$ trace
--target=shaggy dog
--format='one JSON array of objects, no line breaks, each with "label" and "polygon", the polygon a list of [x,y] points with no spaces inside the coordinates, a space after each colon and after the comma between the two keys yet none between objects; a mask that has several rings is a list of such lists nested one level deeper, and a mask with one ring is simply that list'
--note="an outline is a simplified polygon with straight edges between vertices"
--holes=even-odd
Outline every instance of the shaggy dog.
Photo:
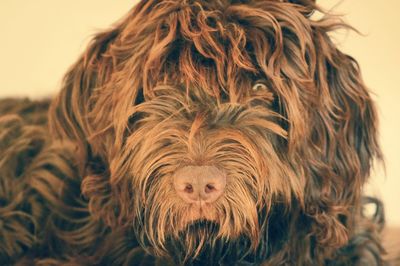
[{"label": "shaggy dog", "polygon": [[[356,60],[338,50],[328,33],[346,25],[338,18],[328,14],[319,19],[311,17],[313,11],[323,12],[310,0],[143,0],[109,30],[97,34],[83,54],[65,76],[61,92],[53,101],[2,100],[0,110],[0,259],[3,264],[30,265],[317,265],[384,265],[379,235],[383,222],[379,200],[363,197],[362,189],[369,177],[373,161],[382,159],[377,139],[377,117],[374,104],[364,84]],[[366,203],[377,204],[377,213],[372,217],[364,216],[363,209]]]}]

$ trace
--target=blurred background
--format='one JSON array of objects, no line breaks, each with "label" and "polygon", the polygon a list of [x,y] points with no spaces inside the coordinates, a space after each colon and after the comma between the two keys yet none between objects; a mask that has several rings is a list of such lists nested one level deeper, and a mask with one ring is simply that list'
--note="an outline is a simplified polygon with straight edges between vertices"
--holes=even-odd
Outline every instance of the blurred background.
[{"label": "blurred background", "polygon": [[[126,0],[111,1],[101,0],[37,0],[33,1],[19,0],[0,0],[0,97],[25,97],[40,98],[56,94],[59,90],[62,77],[71,64],[77,59],[94,33],[107,27],[126,13],[138,1]],[[400,227],[400,83],[400,17],[398,13],[400,9],[400,1],[396,0],[377,1],[373,0],[316,0],[325,9],[332,9],[336,13],[344,15],[345,20],[360,31],[362,35],[351,32],[338,32],[332,36],[343,51],[355,57],[360,64],[365,82],[371,90],[378,105],[380,120],[380,139],[386,159],[386,175],[382,167],[377,167],[367,189],[369,193],[381,197],[385,203],[388,225]]]}]

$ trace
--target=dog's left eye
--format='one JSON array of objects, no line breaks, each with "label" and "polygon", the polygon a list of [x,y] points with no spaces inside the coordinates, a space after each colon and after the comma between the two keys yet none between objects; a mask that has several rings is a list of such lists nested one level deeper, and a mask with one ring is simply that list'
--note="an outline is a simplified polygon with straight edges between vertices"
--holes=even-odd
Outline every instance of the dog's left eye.
[{"label": "dog's left eye", "polygon": [[256,92],[260,92],[269,90],[267,88],[267,87],[264,83],[258,82],[254,84],[252,88],[253,91]]}]

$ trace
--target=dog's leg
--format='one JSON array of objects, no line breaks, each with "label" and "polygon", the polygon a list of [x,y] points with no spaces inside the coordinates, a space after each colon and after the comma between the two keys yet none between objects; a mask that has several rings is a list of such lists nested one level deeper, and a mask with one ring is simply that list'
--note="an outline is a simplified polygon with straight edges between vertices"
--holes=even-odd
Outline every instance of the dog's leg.
[{"label": "dog's leg", "polygon": [[370,197],[363,197],[363,207],[367,204],[376,205],[376,212],[371,217],[366,217],[366,215],[361,214],[359,220],[352,236],[348,244],[339,251],[335,260],[330,261],[327,265],[351,265],[374,266],[387,265],[382,256],[385,252],[380,238],[382,230],[384,226],[384,218],[383,205],[378,199]]}]

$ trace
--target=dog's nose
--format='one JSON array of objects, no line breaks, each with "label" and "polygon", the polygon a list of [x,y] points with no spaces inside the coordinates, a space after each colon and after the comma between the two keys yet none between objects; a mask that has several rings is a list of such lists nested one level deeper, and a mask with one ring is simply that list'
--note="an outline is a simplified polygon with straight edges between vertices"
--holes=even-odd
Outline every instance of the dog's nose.
[{"label": "dog's nose", "polygon": [[187,166],[180,169],[175,173],[174,178],[174,186],[177,193],[185,202],[190,203],[205,202],[210,203],[216,201],[224,192],[226,184],[226,174],[221,170],[214,166]]}]

